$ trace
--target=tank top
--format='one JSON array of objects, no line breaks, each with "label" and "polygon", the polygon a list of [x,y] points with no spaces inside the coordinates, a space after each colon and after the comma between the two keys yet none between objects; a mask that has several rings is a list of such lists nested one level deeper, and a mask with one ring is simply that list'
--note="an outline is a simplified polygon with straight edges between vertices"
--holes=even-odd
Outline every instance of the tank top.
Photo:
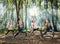
[{"label": "tank top", "polygon": [[33,29],[37,29],[37,24],[36,23],[32,23]]},{"label": "tank top", "polygon": [[12,24],[8,24],[8,30],[12,30]]}]

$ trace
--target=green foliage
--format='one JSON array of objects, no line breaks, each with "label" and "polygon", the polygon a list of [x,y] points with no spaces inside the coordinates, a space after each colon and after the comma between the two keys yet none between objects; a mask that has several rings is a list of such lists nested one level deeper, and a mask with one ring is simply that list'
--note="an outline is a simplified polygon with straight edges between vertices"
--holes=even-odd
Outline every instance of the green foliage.
[{"label": "green foliage", "polygon": [[[7,11],[11,10],[13,12],[13,5],[15,5],[16,8],[15,8],[16,9],[16,13],[19,13],[21,8],[26,7],[25,10],[27,11],[26,9],[28,5],[30,7],[31,3],[33,1],[34,3],[36,3],[37,6],[41,7],[41,10],[43,8],[45,9],[47,7],[45,6],[45,8],[44,8],[44,6],[41,6],[41,3],[43,0],[0,0],[0,2],[3,2],[5,5],[7,5],[8,10]],[[58,5],[58,3],[60,3],[60,0],[58,2],[56,2],[57,0],[53,0],[54,2],[53,2],[56,7],[58,5],[59,8],[58,9],[60,9],[60,4]],[[52,0],[47,0],[49,2],[49,4],[51,4],[51,2]],[[1,24],[2,20],[0,21]],[[51,7],[50,5],[49,7]],[[13,13],[11,13],[13,15]],[[16,28],[14,28],[15,30]],[[22,11],[23,14],[23,11]],[[45,0],[46,1],[46,0]],[[24,5],[23,5],[24,4]],[[48,5],[47,5],[48,6]],[[26,13],[26,12],[25,13]],[[9,13],[8,13],[9,14]],[[6,14],[7,15],[7,14]],[[18,14],[17,14],[18,15]],[[4,16],[5,17],[5,16]],[[13,18],[12,18],[13,19]],[[26,20],[26,19],[25,19]]]},{"label": "green foliage", "polygon": [[4,2],[1,0],[0,0],[0,2]]},{"label": "green foliage", "polygon": [[8,2],[8,9],[12,9],[13,6],[12,1],[13,0],[8,0],[7,4]]}]

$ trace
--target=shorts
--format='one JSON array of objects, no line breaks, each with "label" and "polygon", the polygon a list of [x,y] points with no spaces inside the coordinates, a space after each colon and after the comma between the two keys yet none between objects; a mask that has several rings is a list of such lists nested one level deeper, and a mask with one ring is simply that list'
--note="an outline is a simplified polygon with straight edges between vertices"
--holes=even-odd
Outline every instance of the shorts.
[{"label": "shorts", "polygon": [[37,28],[38,29],[33,29],[33,31],[35,31],[39,29]]}]

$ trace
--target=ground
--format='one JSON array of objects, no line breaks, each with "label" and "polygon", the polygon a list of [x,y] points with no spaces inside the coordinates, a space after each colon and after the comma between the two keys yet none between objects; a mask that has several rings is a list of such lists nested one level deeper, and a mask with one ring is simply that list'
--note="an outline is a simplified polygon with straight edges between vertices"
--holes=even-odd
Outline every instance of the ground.
[{"label": "ground", "polygon": [[37,32],[34,32],[38,34],[34,34],[30,36],[29,37],[29,33],[26,37],[25,34],[21,33],[14,39],[13,40],[13,36],[10,32],[6,37],[4,34],[0,34],[0,44],[60,44],[60,32],[55,32],[55,34],[53,38],[52,37],[51,32],[49,32],[45,35],[44,36],[43,38],[41,37],[40,36]]}]

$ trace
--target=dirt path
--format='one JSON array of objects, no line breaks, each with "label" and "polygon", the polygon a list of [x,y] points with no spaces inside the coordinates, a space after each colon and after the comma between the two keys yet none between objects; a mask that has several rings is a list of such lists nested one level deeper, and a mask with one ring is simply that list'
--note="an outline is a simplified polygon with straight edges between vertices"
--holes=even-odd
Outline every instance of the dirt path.
[{"label": "dirt path", "polygon": [[[51,37],[47,37],[47,35],[51,36],[47,33],[46,37],[42,38],[38,35],[34,35],[29,37],[30,36],[26,36],[23,34],[19,34],[14,40],[13,37],[10,33],[10,36],[9,33],[6,37],[2,38],[0,36],[0,44],[60,44],[60,31],[58,34],[56,31],[54,38],[52,40]],[[50,32],[50,34],[51,34],[51,33]]]}]

